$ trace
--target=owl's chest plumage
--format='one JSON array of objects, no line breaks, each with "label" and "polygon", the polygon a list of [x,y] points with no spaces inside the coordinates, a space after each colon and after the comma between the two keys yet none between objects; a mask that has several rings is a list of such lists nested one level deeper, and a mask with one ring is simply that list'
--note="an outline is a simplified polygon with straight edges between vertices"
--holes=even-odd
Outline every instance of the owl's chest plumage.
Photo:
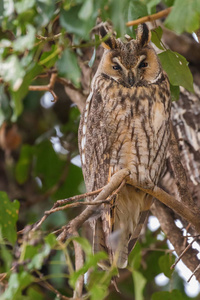
[{"label": "owl's chest plumage", "polygon": [[[123,87],[119,88],[119,84],[114,82],[111,89],[110,84],[102,77],[97,78],[98,84],[101,88],[101,92],[97,91],[101,95],[102,114],[103,118],[99,124],[99,128],[98,137],[101,145],[102,144],[104,133],[101,128],[106,128],[108,141],[104,145],[103,153],[109,153],[111,175],[115,173],[120,169],[125,168],[129,168],[131,172],[130,179],[131,184],[131,179],[145,185],[145,182],[152,182],[157,185],[166,155],[169,137],[169,129],[168,125],[169,121],[170,102],[170,98],[168,90],[168,82],[163,80],[162,84],[147,85],[130,88]],[[102,140],[101,138],[102,131]]]}]

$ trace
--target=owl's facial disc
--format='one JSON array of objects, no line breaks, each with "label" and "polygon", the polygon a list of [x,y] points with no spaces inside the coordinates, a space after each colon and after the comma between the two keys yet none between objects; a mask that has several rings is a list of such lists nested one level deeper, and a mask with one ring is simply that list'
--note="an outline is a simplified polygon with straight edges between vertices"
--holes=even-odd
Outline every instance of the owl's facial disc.
[{"label": "owl's facial disc", "polygon": [[114,76],[112,76],[115,80],[124,85],[127,87],[133,87],[136,83],[142,79],[146,68],[148,67],[148,63],[146,59],[146,55],[141,55],[137,61],[134,57],[130,57],[130,59],[125,61],[124,62],[123,57],[119,56],[113,57],[111,61],[112,68],[115,72]]}]

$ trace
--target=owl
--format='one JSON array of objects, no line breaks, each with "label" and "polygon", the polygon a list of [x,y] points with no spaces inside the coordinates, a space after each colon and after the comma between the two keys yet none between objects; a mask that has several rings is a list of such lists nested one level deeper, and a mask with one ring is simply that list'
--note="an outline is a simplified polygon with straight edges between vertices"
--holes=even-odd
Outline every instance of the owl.
[{"label": "owl", "polygon": [[85,184],[88,192],[96,190],[105,186],[113,175],[123,168],[129,168],[130,174],[126,179],[126,183],[109,205],[103,204],[97,214],[90,222],[93,233],[93,248],[95,253],[102,250],[108,252],[110,263],[115,261],[118,268],[126,268],[129,251],[133,248],[152,203],[152,197],[148,194],[135,187],[136,182],[138,186],[147,187],[157,185],[164,169],[166,155],[170,137],[169,123],[170,119],[170,86],[166,73],[163,71],[157,55],[150,43],[151,33],[146,24],[138,25],[135,39],[124,41],[117,39],[109,33],[105,25],[100,26],[100,34],[101,38],[108,37],[102,44],[105,49],[97,70],[91,84],[91,90],[86,102],[85,108],[82,115],[79,128],[79,147]]}]

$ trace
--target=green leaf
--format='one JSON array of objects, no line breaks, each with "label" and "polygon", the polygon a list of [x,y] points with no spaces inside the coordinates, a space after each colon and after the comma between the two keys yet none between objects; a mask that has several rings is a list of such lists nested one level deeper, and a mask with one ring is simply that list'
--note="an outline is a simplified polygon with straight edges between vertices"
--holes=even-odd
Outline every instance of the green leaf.
[{"label": "green leaf", "polygon": [[170,85],[171,99],[173,101],[177,101],[179,98],[180,93],[180,89],[179,86],[173,86],[171,83]]},{"label": "green leaf", "polygon": [[[89,279],[87,283],[87,288],[91,296],[90,299],[95,300],[101,300],[105,299],[107,294],[108,294],[108,288],[113,277],[118,275],[118,271],[117,268],[112,268],[105,270],[107,271],[100,270],[96,268],[95,270],[93,267],[93,271],[90,274]],[[111,299],[115,299],[117,298],[113,298]]]},{"label": "green leaf", "polygon": [[156,251],[150,251],[145,259],[146,266],[144,270],[143,268],[143,274],[147,280],[149,282],[154,279],[155,276],[159,274],[160,274],[160,267],[158,261],[159,261],[159,257],[163,255],[163,251],[160,252]]},{"label": "green leaf", "polygon": [[[71,163],[70,163],[68,171],[69,176],[68,176],[63,184],[56,192],[53,198],[55,199],[55,200],[73,196],[74,195],[78,194],[81,192],[80,187],[81,189],[83,185],[83,177],[81,168]],[[86,190],[82,191],[82,192],[86,192],[84,191]]]},{"label": "green leaf", "polygon": [[160,3],[162,1],[158,0],[149,0],[151,1],[147,1],[147,6],[148,14],[150,15],[156,12],[156,5]]},{"label": "green leaf", "polygon": [[15,243],[17,237],[16,230],[16,223],[18,219],[19,202],[16,200],[15,199],[12,203],[9,199],[6,193],[4,192],[0,192],[0,226],[2,230],[2,234],[7,240],[13,244]]},{"label": "green leaf", "polygon": [[125,32],[126,34],[126,29],[125,22],[124,22],[127,9],[129,1],[125,0],[121,1],[122,0],[111,0],[110,3],[110,14],[111,20],[114,26],[114,28],[117,32],[118,36],[124,36]]},{"label": "green leaf", "polygon": [[182,300],[184,299],[182,293],[178,290],[173,290],[170,292],[167,291],[157,292],[153,294],[151,299],[154,300],[161,300],[159,299],[166,300]]},{"label": "green leaf", "polygon": [[27,11],[28,9],[32,8],[35,4],[35,0],[19,0],[21,1],[17,1],[15,4],[15,8],[18,14],[20,14]]},{"label": "green leaf", "polygon": [[96,268],[99,261],[107,259],[108,256],[107,255],[105,252],[99,252],[93,255],[90,255],[87,259],[83,267],[81,268],[77,271],[73,273],[70,277],[70,281],[69,282],[70,284],[74,289],[76,282],[80,276],[85,274],[89,269],[90,268]]},{"label": "green leaf", "polygon": [[31,164],[33,155],[33,150],[31,146],[29,145],[23,145],[21,149],[20,156],[20,157],[16,165],[15,174],[17,180],[19,184],[21,184],[25,183],[28,178]]},{"label": "green leaf", "polygon": [[[37,254],[32,257],[31,261],[28,265],[28,267],[30,270],[33,269],[39,269],[37,270],[41,269],[42,265],[44,264],[44,260],[48,257],[51,251],[51,247],[50,244],[45,243],[45,245],[40,249],[39,254],[37,251]],[[30,248],[29,251],[30,253]]]},{"label": "green leaf", "polygon": [[173,7],[171,12],[167,18],[165,22],[165,26],[175,31],[179,34],[180,34],[185,31],[192,33],[192,32],[197,30],[199,28],[200,8],[200,1],[198,0],[184,0],[184,2],[181,0],[176,0]]},{"label": "green leaf", "polygon": [[74,5],[76,6],[72,7],[68,10],[61,9],[60,16],[60,23],[63,28],[69,33],[75,34],[76,35],[80,38],[82,39],[89,40],[89,34],[91,30],[94,26],[95,25],[96,15],[92,15],[92,17],[88,18],[87,21],[83,20],[79,18],[79,12],[82,6],[80,5]]},{"label": "green leaf", "polygon": [[78,64],[77,57],[74,52],[69,49],[66,49],[62,54],[61,58],[58,60],[57,65],[60,77],[61,76],[63,76],[69,79],[73,82],[76,87],[80,87],[80,79],[81,73],[80,68]]},{"label": "green leaf", "polygon": [[8,17],[14,13],[14,1],[12,0],[4,0],[3,2],[4,6],[4,10],[3,15],[6,17]]},{"label": "green leaf", "polygon": [[166,6],[169,7],[174,5],[175,0],[165,0],[163,1]]},{"label": "green leaf", "polygon": [[29,288],[28,289],[27,294],[29,298],[26,300],[37,300],[35,299],[40,300],[44,300],[43,293],[41,290],[40,293],[38,287],[36,290],[36,287],[31,287]]},{"label": "green leaf", "polygon": [[164,50],[164,49],[161,42],[162,35],[163,31],[161,27],[160,26],[155,29],[151,31],[152,37],[151,36],[151,40],[156,46],[156,47],[162,50]]},{"label": "green leaf", "polygon": [[11,91],[11,92],[13,99],[13,107],[15,115],[14,114],[13,121],[22,113],[23,109],[23,103],[22,101],[28,92],[28,88],[30,84],[35,77],[42,72],[43,68],[43,67],[33,63],[30,67],[29,65],[29,69],[24,77],[23,82],[23,83],[19,88],[17,91]]},{"label": "green leaf", "polygon": [[4,243],[6,242],[3,239],[1,227],[0,225],[0,256],[2,260],[0,271],[1,273],[4,272],[9,272],[11,268],[13,260],[13,257],[12,257],[10,249],[8,249]]},{"label": "green leaf", "polygon": [[49,235],[45,237],[45,242],[50,245],[51,248],[55,247],[56,244],[57,246],[57,240],[55,235],[51,233],[49,234],[47,234]]},{"label": "green leaf", "polygon": [[73,237],[72,240],[73,240],[80,244],[82,249],[83,249],[87,256],[93,255],[92,254],[92,249],[91,245],[87,239],[82,237]]},{"label": "green leaf", "polygon": [[142,273],[139,272],[135,270],[133,270],[132,273],[134,285],[135,293],[135,300],[142,300],[144,299],[143,295],[143,291],[146,283],[147,281],[142,274]]},{"label": "green leaf", "polygon": [[170,268],[175,261],[175,256],[172,254],[167,253],[167,254],[164,255],[159,258],[159,265],[161,270],[164,274],[166,277],[171,278],[172,274],[174,270],[171,270]]},{"label": "green leaf", "polygon": [[78,17],[82,20],[86,20],[91,17],[93,10],[93,0],[85,0],[85,2],[83,2],[83,4],[78,14]]},{"label": "green leaf", "polygon": [[23,36],[18,37],[13,43],[13,49],[16,51],[23,52],[27,49],[29,50],[33,48],[35,42],[35,38],[36,30],[32,25],[28,24],[27,24],[26,28],[27,30],[27,34]]},{"label": "green leaf", "polygon": [[134,0],[129,3],[128,14],[128,21],[136,20],[137,19],[144,16],[148,15],[147,7],[142,1]]},{"label": "green leaf", "polygon": [[169,50],[167,50],[158,55],[161,62],[163,68],[167,73],[171,84],[176,86],[182,86],[186,88],[189,91],[193,92],[193,78],[189,68],[187,60],[181,55],[175,52],[173,52]]},{"label": "green leaf", "polygon": [[38,13],[35,18],[36,23],[41,27],[43,27],[47,25],[51,19],[54,13],[55,9],[55,1],[49,0],[36,0],[36,5],[37,13]]},{"label": "green leaf", "polygon": [[1,107],[0,112],[0,126],[5,120],[10,119],[10,118],[12,114],[12,109],[11,109],[9,100],[7,95],[4,91],[4,85],[2,84],[0,84],[0,109]]},{"label": "green leaf", "polygon": [[55,65],[56,61],[57,61],[59,52],[61,50],[59,50],[57,45],[52,45],[51,50],[47,52],[43,52],[41,56],[39,64],[42,65],[43,65],[48,68],[50,68]]},{"label": "green leaf", "polygon": [[93,286],[92,286],[90,290],[91,296],[91,300],[100,300],[105,299],[108,294],[107,286],[101,285],[97,285],[97,284]]},{"label": "green leaf", "polygon": [[11,300],[20,299],[20,296],[22,296],[22,292],[32,281],[32,276],[26,272],[25,271],[20,273],[15,273],[11,274],[10,279],[9,277],[8,287],[2,296],[2,299],[7,300]]},{"label": "green leaf", "polygon": [[[23,77],[25,76],[25,71],[21,65],[19,60],[17,56],[13,54],[14,55],[10,55],[6,60],[2,61],[0,61],[0,74],[6,82],[10,83],[11,87],[14,90],[12,91],[17,91],[20,87],[21,86],[23,81]],[[11,71],[12,69],[12,73]]]},{"label": "green leaf", "polygon": [[141,261],[141,256],[142,258],[141,251],[141,245],[138,243],[137,242],[134,248],[129,255],[129,263],[132,269],[134,270],[139,269]]},{"label": "green leaf", "polygon": [[65,162],[61,160],[54,150],[52,145],[50,141],[46,140],[40,143],[41,144],[36,145],[34,155],[35,162],[34,169],[34,175],[40,177],[41,180],[43,185],[43,190],[46,190],[56,184],[62,173],[62,172]]}]

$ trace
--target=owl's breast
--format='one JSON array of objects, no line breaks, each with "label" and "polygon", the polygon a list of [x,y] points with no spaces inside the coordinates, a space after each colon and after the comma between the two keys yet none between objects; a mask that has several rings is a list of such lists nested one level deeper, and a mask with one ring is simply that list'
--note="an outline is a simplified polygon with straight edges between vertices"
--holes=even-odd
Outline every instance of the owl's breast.
[{"label": "owl's breast", "polygon": [[145,96],[145,93],[138,90],[133,94],[128,93],[128,89],[123,92],[120,97],[112,97],[105,103],[106,119],[107,126],[111,129],[110,134],[113,138],[113,142],[110,151],[110,164],[112,174],[123,168],[129,168],[131,172],[130,178],[139,183],[144,184],[147,182],[152,182],[157,185],[165,160],[169,137],[169,130],[168,126],[169,116],[169,112],[165,109],[166,105],[163,100],[158,97],[155,97],[156,93],[154,94]]}]

